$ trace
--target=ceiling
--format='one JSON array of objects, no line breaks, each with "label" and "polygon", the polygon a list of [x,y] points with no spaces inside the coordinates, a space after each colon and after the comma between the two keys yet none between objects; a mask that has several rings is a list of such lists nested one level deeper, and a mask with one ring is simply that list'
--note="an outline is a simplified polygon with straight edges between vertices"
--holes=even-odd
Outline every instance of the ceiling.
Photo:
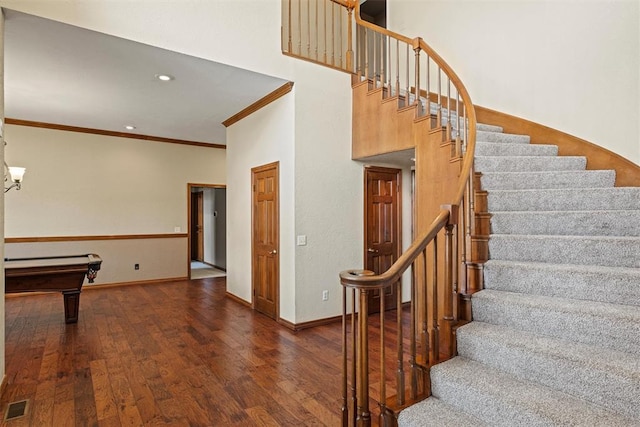
[{"label": "ceiling", "polygon": [[[34,16],[5,9],[5,116],[9,118],[64,125],[216,144],[226,144],[226,132],[222,122],[286,83],[285,80],[253,72]],[[166,83],[156,78],[160,74],[167,74],[176,78]],[[134,130],[125,129],[126,124],[135,126]]]}]

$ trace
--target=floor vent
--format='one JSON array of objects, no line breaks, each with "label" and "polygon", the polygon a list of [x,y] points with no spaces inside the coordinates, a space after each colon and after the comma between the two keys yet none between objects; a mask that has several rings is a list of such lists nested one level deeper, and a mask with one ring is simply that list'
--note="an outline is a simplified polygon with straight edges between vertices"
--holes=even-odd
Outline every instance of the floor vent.
[{"label": "floor vent", "polygon": [[28,400],[22,400],[24,401],[13,402],[8,405],[7,411],[5,416],[5,420],[7,421],[21,417],[25,415],[27,407]]}]

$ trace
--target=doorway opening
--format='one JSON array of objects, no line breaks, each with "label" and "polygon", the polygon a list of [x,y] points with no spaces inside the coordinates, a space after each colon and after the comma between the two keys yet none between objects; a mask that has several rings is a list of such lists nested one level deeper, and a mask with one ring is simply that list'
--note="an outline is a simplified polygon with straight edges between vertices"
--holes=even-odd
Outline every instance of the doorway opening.
[{"label": "doorway opening", "polygon": [[188,184],[188,274],[190,279],[196,279],[212,277],[226,277],[226,186],[222,185],[194,184]]}]

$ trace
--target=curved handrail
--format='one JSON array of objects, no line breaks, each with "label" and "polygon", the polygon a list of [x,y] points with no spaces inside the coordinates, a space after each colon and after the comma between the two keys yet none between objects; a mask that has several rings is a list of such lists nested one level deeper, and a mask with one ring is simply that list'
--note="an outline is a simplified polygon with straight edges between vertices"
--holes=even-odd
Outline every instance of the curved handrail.
[{"label": "curved handrail", "polygon": [[[353,5],[356,12],[354,16],[357,24],[382,34],[410,44],[426,52],[429,56],[449,78],[451,82],[458,91],[468,116],[466,125],[468,125],[467,144],[458,181],[457,190],[449,201],[450,205],[459,205],[463,199],[466,190],[469,183],[473,166],[476,141],[476,115],[474,105],[466,88],[459,77],[443,58],[421,38],[412,39],[363,20],[360,16],[360,3],[356,0]],[[351,269],[340,274],[341,282],[347,287],[376,287],[385,283],[390,287],[411,264],[428,244],[445,225],[449,217],[449,211],[443,210],[436,218],[427,231],[416,238],[412,244],[396,261],[386,272],[379,275],[354,275]],[[447,220],[442,221],[445,215]]]},{"label": "curved handrail", "polygon": [[395,283],[425,249],[428,244],[448,222],[449,218],[449,210],[442,210],[432,223],[428,230],[417,237],[411,245],[393,264],[388,270],[379,275],[355,275],[355,270],[347,270],[340,273],[342,284],[348,287],[367,288],[376,288]]}]

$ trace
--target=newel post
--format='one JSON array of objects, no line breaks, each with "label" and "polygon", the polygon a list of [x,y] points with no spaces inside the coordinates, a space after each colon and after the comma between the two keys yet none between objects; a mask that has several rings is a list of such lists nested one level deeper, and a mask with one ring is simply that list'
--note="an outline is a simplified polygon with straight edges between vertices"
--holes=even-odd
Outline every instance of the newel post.
[{"label": "newel post", "polygon": [[453,229],[458,225],[459,217],[459,205],[443,205],[440,207],[449,211],[449,217],[445,229],[445,258],[444,263],[445,269],[443,318],[446,329],[446,348],[448,357],[453,357],[455,354],[455,341],[454,330],[457,317],[455,314],[454,305],[455,297],[457,293],[457,252],[454,246],[455,239]]},{"label": "newel post", "polygon": [[369,370],[368,366],[369,362],[368,342],[368,291],[365,289],[359,289],[358,329],[359,341],[357,357],[357,364],[358,370],[357,383],[357,412],[356,425],[359,427],[369,427],[371,423],[369,404]]}]

